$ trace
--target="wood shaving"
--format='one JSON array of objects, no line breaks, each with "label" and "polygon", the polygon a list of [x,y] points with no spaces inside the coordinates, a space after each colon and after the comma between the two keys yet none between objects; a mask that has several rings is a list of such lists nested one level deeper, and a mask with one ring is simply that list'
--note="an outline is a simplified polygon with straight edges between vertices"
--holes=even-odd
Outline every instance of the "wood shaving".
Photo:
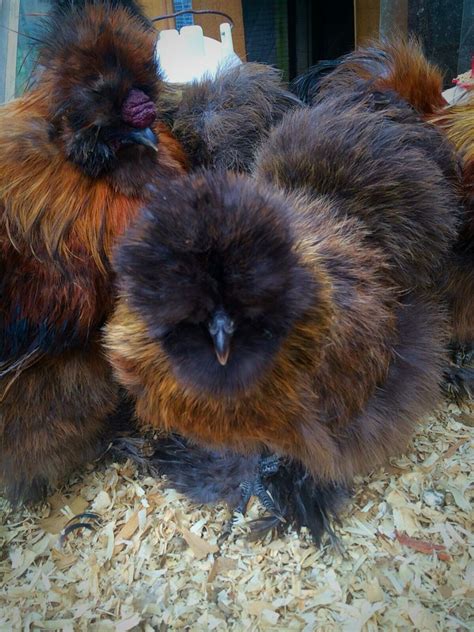
[{"label": "wood shaving", "polygon": [[[196,506],[151,477],[140,475],[132,464],[93,464],[39,508],[14,510],[0,499],[0,631],[50,630],[106,632],[186,630],[253,630],[372,632],[379,630],[461,631],[474,629],[474,553],[472,501],[474,454],[471,415],[451,404],[420,426],[408,453],[356,483],[357,494],[346,511],[337,532],[345,551],[344,556],[329,548],[316,550],[306,532],[263,543],[249,543],[245,522],[239,522],[233,535],[222,543],[217,540],[230,515],[226,507]],[[103,524],[91,532],[84,529],[71,532],[61,546],[60,533],[72,516],[86,511],[99,513]],[[258,503],[251,504],[249,519],[260,516]]]}]

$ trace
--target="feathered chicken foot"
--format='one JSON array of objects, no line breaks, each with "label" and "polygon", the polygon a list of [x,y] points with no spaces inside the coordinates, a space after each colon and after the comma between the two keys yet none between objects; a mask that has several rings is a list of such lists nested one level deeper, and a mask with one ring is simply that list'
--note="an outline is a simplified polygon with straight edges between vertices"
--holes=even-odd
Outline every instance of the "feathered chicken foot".
[{"label": "feathered chicken foot", "polygon": [[457,365],[467,367],[474,365],[474,343],[460,345],[456,350],[454,356]]},{"label": "feathered chicken foot", "polygon": [[277,473],[280,466],[280,458],[274,454],[270,456],[263,456],[260,458],[258,468],[253,479],[246,480],[240,483],[241,499],[234,511],[230,519],[227,523],[220,537],[220,541],[226,539],[231,533],[238,519],[239,515],[245,515],[251,497],[255,496],[270,514],[282,523],[286,522],[285,518],[278,510],[265,484],[265,479]]},{"label": "feathered chicken foot", "polygon": [[452,364],[445,370],[443,388],[448,397],[453,400],[460,406],[467,401],[471,401],[474,397],[474,344],[466,344],[464,345],[457,345],[451,352]]},{"label": "feathered chicken foot", "polygon": [[453,400],[456,404],[461,405],[466,403],[466,401],[472,400],[474,396],[474,367],[461,367],[454,365],[445,370],[443,387],[448,397]]}]

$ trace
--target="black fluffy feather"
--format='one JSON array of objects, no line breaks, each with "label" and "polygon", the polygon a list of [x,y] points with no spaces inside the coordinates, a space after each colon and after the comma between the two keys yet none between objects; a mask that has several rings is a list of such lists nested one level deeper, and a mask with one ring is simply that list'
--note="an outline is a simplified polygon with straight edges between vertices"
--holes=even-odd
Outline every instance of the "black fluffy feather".
[{"label": "black fluffy feather", "polygon": [[460,406],[474,399],[474,347],[472,344],[468,345],[460,345],[453,343],[450,350],[451,363],[444,372],[443,390],[447,396]]},{"label": "black fluffy feather", "polygon": [[299,76],[292,81],[290,85],[291,91],[304,103],[311,105],[318,92],[320,84],[323,78],[333,71],[341,62],[344,58],[338,58],[334,60],[324,60],[308,69],[304,74]]},{"label": "black fluffy feather", "polygon": [[270,531],[274,530],[278,533],[282,533],[289,524],[299,532],[303,527],[307,527],[316,545],[321,547],[324,535],[328,536],[331,544],[339,548],[339,543],[333,529],[333,523],[339,523],[339,513],[350,498],[351,492],[348,487],[338,484],[320,484],[313,480],[301,464],[294,461],[283,461],[277,473],[269,478],[267,485],[268,490],[271,494],[278,512],[285,517],[286,523],[282,523],[277,517],[269,515],[251,523],[252,534],[254,538],[264,536]]},{"label": "black fluffy feather", "polygon": [[[201,504],[225,502],[234,510],[241,498],[239,483],[245,480],[252,480],[256,475],[261,455],[243,455],[228,451],[210,451],[175,434],[155,438],[123,437],[113,443],[113,456],[119,459],[129,458],[153,476],[166,475],[168,486],[187,496],[191,501]],[[284,523],[274,516],[268,515],[251,523],[251,539],[265,537],[271,530],[281,534],[290,526],[299,531],[304,527],[308,528],[316,545],[321,545],[324,534],[328,534],[332,544],[337,542],[332,526],[338,519],[339,512],[350,497],[350,490],[342,485],[332,484],[319,484],[310,477],[302,465],[282,458],[278,471],[264,480],[280,514],[286,519]]]},{"label": "black fluffy feather", "polygon": [[[233,509],[240,502],[240,492],[239,485],[241,481],[253,478],[258,468],[259,455],[250,455],[246,456],[228,451],[211,451],[190,442],[176,434],[171,434],[146,441],[141,445],[137,444],[135,437],[125,438],[113,446],[117,453],[130,458],[146,469],[153,475],[166,475],[170,486],[197,503],[210,503],[227,502]],[[144,452],[149,453],[141,462]]]},{"label": "black fluffy feather", "polygon": [[235,67],[222,67],[215,77],[202,79],[183,86],[179,95],[165,94],[159,108],[162,117],[172,123],[172,132],[184,147],[190,159],[191,168],[207,167],[249,172],[253,164],[256,148],[263,141],[273,125],[279,122],[287,111],[302,105],[295,95],[284,89],[281,83],[281,73],[276,69],[259,63],[244,63]]}]

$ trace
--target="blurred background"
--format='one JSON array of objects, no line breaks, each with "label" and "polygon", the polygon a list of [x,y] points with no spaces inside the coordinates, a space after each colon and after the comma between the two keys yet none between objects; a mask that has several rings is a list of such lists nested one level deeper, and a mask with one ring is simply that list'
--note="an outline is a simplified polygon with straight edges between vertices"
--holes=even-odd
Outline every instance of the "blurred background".
[{"label": "blurred background", "polygon": [[[234,20],[233,38],[235,51],[242,59],[269,63],[282,69],[286,80],[290,80],[318,62],[335,58],[370,38],[397,32],[417,34],[424,44],[428,57],[439,65],[445,74],[445,87],[450,87],[454,76],[469,69],[474,48],[474,0],[226,0],[145,0],[141,2],[150,17],[171,13],[185,9],[216,9],[228,13]],[[41,17],[48,11],[50,0],[0,0],[0,103],[19,95],[26,89],[35,61],[35,37],[39,34]],[[176,28],[191,24],[201,24],[205,35],[219,40],[219,25],[224,19],[219,16],[199,16],[187,15],[157,23],[157,29]]]}]

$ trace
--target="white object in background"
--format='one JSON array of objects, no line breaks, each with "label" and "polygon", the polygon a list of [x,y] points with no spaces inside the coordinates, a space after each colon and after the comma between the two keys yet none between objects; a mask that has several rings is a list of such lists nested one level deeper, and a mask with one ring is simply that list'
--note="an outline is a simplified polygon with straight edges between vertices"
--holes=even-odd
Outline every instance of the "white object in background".
[{"label": "white object in background", "polygon": [[449,104],[453,104],[453,103],[461,101],[463,97],[469,92],[463,88],[459,86],[455,86],[448,89],[443,92],[442,95]]},{"label": "white object in background", "polygon": [[205,75],[213,77],[218,69],[223,63],[228,67],[243,63],[234,51],[230,24],[224,22],[220,27],[221,42],[204,36],[202,28],[196,25],[182,27],[180,33],[175,30],[165,30],[160,32],[156,46],[156,53],[165,80],[171,83],[185,83],[202,78]]}]

